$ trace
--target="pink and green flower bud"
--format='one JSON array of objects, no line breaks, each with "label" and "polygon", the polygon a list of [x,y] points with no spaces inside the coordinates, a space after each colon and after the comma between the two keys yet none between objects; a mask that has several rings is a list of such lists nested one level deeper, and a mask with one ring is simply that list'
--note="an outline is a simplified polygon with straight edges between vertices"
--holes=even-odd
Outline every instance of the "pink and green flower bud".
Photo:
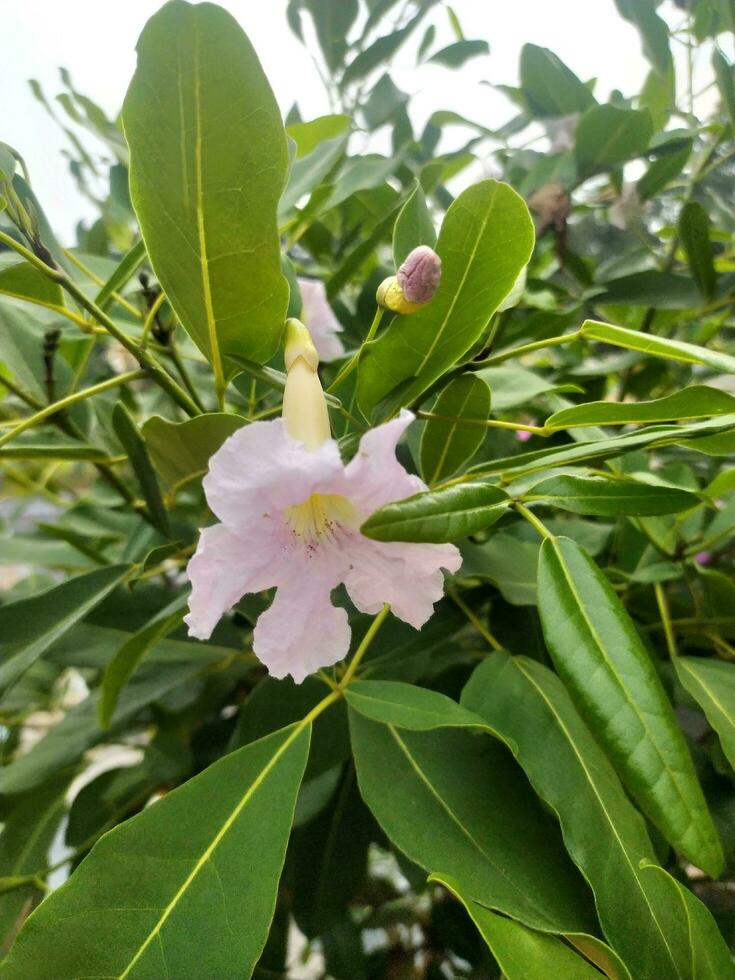
[{"label": "pink and green flower bud", "polygon": [[431,300],[435,294],[441,278],[441,260],[435,251],[427,246],[419,246],[410,253],[399,268],[397,274],[384,280],[378,288],[376,299],[379,305],[386,309],[403,314],[410,314],[415,312]]}]

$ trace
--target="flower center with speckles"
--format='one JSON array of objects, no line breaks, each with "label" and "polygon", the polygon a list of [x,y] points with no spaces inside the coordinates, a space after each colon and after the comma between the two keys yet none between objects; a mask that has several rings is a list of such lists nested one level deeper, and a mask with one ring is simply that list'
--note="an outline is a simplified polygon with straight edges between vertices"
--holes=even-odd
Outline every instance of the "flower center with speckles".
[{"label": "flower center with speckles", "polygon": [[321,538],[333,539],[338,529],[346,527],[355,527],[359,525],[359,516],[352,502],[342,495],[327,493],[313,493],[305,502],[287,507],[284,512],[286,521],[293,533],[308,543],[312,543]]}]

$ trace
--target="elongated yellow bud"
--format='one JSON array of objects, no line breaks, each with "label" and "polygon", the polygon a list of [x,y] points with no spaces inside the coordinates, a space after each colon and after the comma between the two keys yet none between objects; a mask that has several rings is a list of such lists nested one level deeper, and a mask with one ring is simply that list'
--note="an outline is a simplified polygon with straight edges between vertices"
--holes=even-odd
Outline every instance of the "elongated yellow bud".
[{"label": "elongated yellow bud", "polygon": [[287,377],[283,398],[282,417],[290,435],[304,444],[310,450],[316,449],[331,437],[330,425],[326,401],[317,370],[319,362],[318,355],[306,326],[295,318],[289,318],[286,323],[284,358],[287,372]]}]

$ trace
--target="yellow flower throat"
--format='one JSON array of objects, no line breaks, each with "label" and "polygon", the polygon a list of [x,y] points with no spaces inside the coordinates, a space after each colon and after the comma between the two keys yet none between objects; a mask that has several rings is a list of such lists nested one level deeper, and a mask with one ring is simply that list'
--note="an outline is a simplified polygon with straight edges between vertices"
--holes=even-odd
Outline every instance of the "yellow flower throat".
[{"label": "yellow flower throat", "polygon": [[297,536],[310,543],[321,537],[333,538],[337,529],[346,526],[356,526],[359,522],[358,514],[353,504],[345,496],[329,493],[314,493],[302,503],[287,507],[284,513],[288,525]]}]

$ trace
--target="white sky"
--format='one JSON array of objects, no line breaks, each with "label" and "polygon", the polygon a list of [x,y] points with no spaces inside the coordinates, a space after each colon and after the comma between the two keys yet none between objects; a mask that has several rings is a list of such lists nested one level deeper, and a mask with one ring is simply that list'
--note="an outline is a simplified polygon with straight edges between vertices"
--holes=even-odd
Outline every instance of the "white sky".
[{"label": "white sky", "polygon": [[[118,111],[135,65],[135,42],[146,20],[161,4],[155,0],[127,0],[114,4],[100,0],[0,0],[0,20],[3,36],[3,64],[0,91],[0,139],[11,144],[24,156],[37,194],[61,238],[69,243],[77,218],[93,215],[91,207],[78,193],[60,151],[65,144],[63,135],[32,96],[26,80],[37,78],[50,98],[63,89],[56,74],[60,65],[68,68],[78,89],[98,102],[112,116]],[[505,98],[479,82],[517,84],[519,48],[527,41],[550,47],[583,79],[598,78],[596,94],[604,99],[615,86],[627,94],[637,92],[647,70],[635,29],[620,18],[611,0],[514,0],[452,0],[466,37],[487,39],[491,55],[471,61],[458,73],[435,65],[415,69],[415,48],[424,28],[418,30],[415,43],[397,54],[392,74],[399,87],[415,96],[412,111],[415,123],[421,125],[434,109],[450,109],[492,127],[508,120],[515,111]],[[307,50],[292,36],[285,19],[286,0],[221,0],[249,34],[285,114],[296,95],[304,119],[329,111],[327,98]],[[454,40],[445,12],[439,6],[432,16],[438,27],[435,48]]]}]

